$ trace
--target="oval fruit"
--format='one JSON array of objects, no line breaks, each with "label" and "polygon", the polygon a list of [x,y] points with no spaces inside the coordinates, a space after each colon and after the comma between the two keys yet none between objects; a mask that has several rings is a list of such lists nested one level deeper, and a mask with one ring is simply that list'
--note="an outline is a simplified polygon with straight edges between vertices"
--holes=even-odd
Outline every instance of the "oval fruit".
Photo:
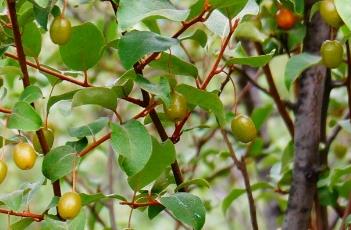
[{"label": "oval fruit", "polygon": [[333,0],[323,0],[320,5],[320,14],[324,21],[329,25],[335,28],[339,28],[343,23],[343,22],[339,15],[337,11]]},{"label": "oval fruit", "polygon": [[[47,129],[43,129],[43,132],[49,148],[50,150],[53,145],[54,139],[54,134],[52,130],[48,128]],[[36,134],[34,134],[32,138],[33,145],[35,150],[40,153],[43,153],[39,140]]]},{"label": "oval fruit", "polygon": [[16,144],[14,148],[13,157],[15,163],[18,167],[19,168],[23,170],[27,170],[32,168],[34,166],[37,156],[34,149],[33,148],[30,144],[21,142],[21,143]]},{"label": "oval fruit", "polygon": [[2,160],[0,160],[0,185],[5,179],[7,174],[8,168],[6,163]]},{"label": "oval fruit", "polygon": [[171,94],[171,105],[168,107],[167,108],[164,104],[164,111],[168,118],[174,121],[178,121],[185,117],[187,113],[187,101],[185,97],[182,94],[175,92]]},{"label": "oval fruit", "polygon": [[320,51],[322,59],[323,64],[327,67],[330,68],[335,68],[339,66],[342,63],[343,59],[343,47],[339,41],[335,40],[331,41],[332,40],[326,40],[322,45]]},{"label": "oval fruit", "polygon": [[256,138],[257,133],[255,125],[252,120],[248,117],[241,114],[237,116],[232,120],[231,125],[232,132],[235,138],[241,142],[245,143],[249,143],[250,142]]},{"label": "oval fruit", "polygon": [[289,10],[285,8],[281,8],[276,14],[276,20],[278,27],[282,29],[287,30],[291,29],[295,24],[296,22],[296,18],[294,14]]},{"label": "oval fruit", "polygon": [[341,159],[346,155],[347,151],[347,147],[344,145],[340,143],[335,143],[333,149],[335,156],[339,159]]},{"label": "oval fruit", "polygon": [[58,204],[58,211],[60,216],[64,219],[72,219],[78,215],[80,211],[82,205],[81,203],[81,199],[79,194],[75,192],[67,192],[61,197],[60,198]]},{"label": "oval fruit", "polygon": [[71,34],[71,24],[69,20],[63,17],[59,16],[55,18],[54,19],[50,28],[50,36],[53,43],[60,45],[62,45],[68,42],[70,38]]}]

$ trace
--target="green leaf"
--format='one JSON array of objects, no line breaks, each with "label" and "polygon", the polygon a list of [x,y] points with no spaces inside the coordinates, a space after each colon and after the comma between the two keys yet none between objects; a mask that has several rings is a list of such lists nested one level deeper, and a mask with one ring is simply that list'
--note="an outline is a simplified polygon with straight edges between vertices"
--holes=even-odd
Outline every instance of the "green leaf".
[{"label": "green leaf", "polygon": [[223,126],[225,122],[224,106],[223,105],[217,94],[212,93],[198,89],[194,87],[185,84],[181,84],[176,87],[176,91],[177,91],[182,94],[187,98],[188,103],[196,106],[197,105],[201,107],[202,108],[214,113],[216,116],[220,125]]},{"label": "green leaf", "polygon": [[83,230],[85,229],[86,221],[86,213],[84,209],[81,209],[80,213],[73,219],[68,222],[68,228],[66,229],[75,230]]},{"label": "green leaf", "polygon": [[52,219],[46,216],[41,226],[41,230],[67,230],[67,228],[66,223],[61,221]]},{"label": "green leaf", "polygon": [[158,35],[158,34],[146,31],[133,31],[124,35],[119,42],[119,50],[118,50],[121,62],[125,69],[131,69],[136,62],[149,53],[158,52],[164,51],[177,44],[178,44],[178,40],[173,38],[165,37]]},{"label": "green leaf", "polygon": [[110,110],[115,111],[117,106],[117,97],[116,93],[112,90],[108,88],[100,87],[90,87],[92,88],[87,88],[80,90],[76,93],[74,95],[72,101],[72,107],[76,107],[78,106],[90,104],[95,105],[99,105],[105,108]]},{"label": "green leaf", "polygon": [[289,89],[290,89],[292,83],[300,76],[302,72],[308,68],[317,64],[321,61],[321,57],[307,53],[301,53],[303,54],[296,55],[291,57],[288,62],[286,66],[285,73],[285,84],[288,90]]},{"label": "green leaf", "polygon": [[29,104],[33,102],[42,97],[43,97],[42,93],[39,87],[32,85],[27,87],[26,87],[22,93],[19,99],[21,101],[25,102]]},{"label": "green leaf", "polygon": [[183,21],[187,18],[189,11],[187,10],[179,10],[174,7],[168,0],[155,0],[151,1],[147,0],[119,0],[119,7],[117,17],[119,23],[118,25],[122,31],[126,30],[136,24],[142,20],[150,17],[165,18],[175,21]]},{"label": "green leaf", "polygon": [[267,105],[260,107],[255,108],[252,113],[251,117],[255,125],[257,130],[259,130],[265,121],[266,121],[273,111],[273,107],[272,104],[267,104]]},{"label": "green leaf", "polygon": [[88,140],[87,137],[84,137],[82,138],[77,141],[69,141],[64,144],[71,147],[75,150],[73,151],[77,153],[81,152],[88,144]]},{"label": "green leaf", "polygon": [[27,229],[29,225],[30,225],[35,221],[31,218],[25,218],[12,224],[11,225],[10,229],[19,230],[23,230]]},{"label": "green leaf", "polygon": [[128,182],[134,191],[138,191],[158,178],[175,160],[175,148],[172,142],[169,140],[163,143],[158,143],[156,139],[152,137],[152,153],[150,158],[144,168],[136,174],[128,178]]},{"label": "green leaf", "polygon": [[201,199],[196,196],[189,193],[177,193],[167,197],[162,197],[159,202],[167,208],[167,209],[171,211],[176,218],[182,222],[191,226],[196,230],[201,230],[205,222],[206,211],[204,205],[201,200]]},{"label": "green leaf", "polygon": [[67,175],[72,172],[73,164],[74,160],[78,161],[77,158],[76,153],[74,153],[74,149],[72,147],[68,146],[61,146],[51,150],[47,155],[45,155],[42,165],[42,172],[44,176],[52,181],[55,181]]},{"label": "green leaf", "polygon": [[272,50],[269,54],[256,56],[248,56],[245,51],[241,45],[241,43],[238,43],[234,51],[234,57],[228,60],[226,64],[229,65],[235,64],[246,65],[253,67],[261,67],[269,63],[269,61],[273,58],[275,51],[276,50]]},{"label": "green leaf", "polygon": [[148,216],[151,221],[154,218],[166,208],[163,206],[149,206],[148,209]]},{"label": "green leaf", "polygon": [[185,37],[184,37],[179,40],[192,40],[196,41],[203,47],[205,47],[207,42],[207,35],[203,30],[199,29],[195,31],[192,35]]},{"label": "green leaf", "polygon": [[320,9],[321,1],[318,1],[313,4],[310,12],[309,21],[311,21],[313,17]]},{"label": "green leaf", "polygon": [[27,188],[25,189],[16,190],[10,193],[1,195],[0,198],[0,204],[4,204],[10,209],[16,211],[20,210],[22,206],[26,203],[25,196],[25,195],[31,190]]},{"label": "green leaf", "polygon": [[128,176],[134,175],[144,168],[151,156],[152,152],[152,142],[151,137],[143,125],[139,122],[135,120],[131,120],[126,123],[122,125],[112,123],[111,125],[112,133],[111,142],[114,151],[120,155],[120,164]]},{"label": "green leaf", "polygon": [[83,206],[87,205],[91,203],[95,203],[101,200],[108,199],[117,199],[122,201],[126,201],[126,198],[118,194],[115,194],[105,195],[101,193],[94,194],[90,194],[80,193],[80,195],[82,202],[82,206]]},{"label": "green leaf", "polygon": [[[245,194],[246,190],[244,189],[233,189],[224,199],[222,203],[222,209],[223,213],[227,213],[226,212],[233,202],[234,201],[242,195]],[[268,183],[266,182],[259,182],[251,186],[251,188],[252,192],[261,189],[273,189],[274,187]]]},{"label": "green leaf", "polygon": [[172,74],[179,75],[191,76],[195,78],[198,76],[198,71],[197,69],[194,65],[184,61],[181,59],[173,55],[163,52],[160,58],[150,63],[150,66],[155,69],[160,69]]},{"label": "green leaf", "polygon": [[350,0],[334,0],[334,3],[338,12],[339,15],[344,22],[351,31],[351,7]]},{"label": "green leaf", "polygon": [[89,124],[82,126],[74,128],[69,128],[68,131],[70,136],[75,137],[79,137],[92,136],[98,133],[99,132],[108,124],[109,120],[109,119],[105,117],[102,117]]},{"label": "green leaf", "polygon": [[8,120],[7,127],[11,129],[16,129],[24,131],[35,131],[41,128],[42,124],[42,121],[40,117],[37,113],[32,106],[25,102],[16,102],[11,115]]},{"label": "green leaf", "polygon": [[26,56],[34,57],[38,57],[40,53],[41,49],[41,42],[42,44],[41,34],[39,29],[34,22],[29,22],[31,23],[26,23],[23,29],[22,36],[22,42],[24,51]]},{"label": "green leaf", "polygon": [[199,187],[205,187],[209,188],[210,186],[210,185],[206,180],[201,178],[196,178],[198,179],[193,179],[186,181],[182,183],[176,187],[175,192],[177,192],[183,188],[187,187],[191,185],[197,185]]},{"label": "green leaf", "polygon": [[95,65],[99,60],[104,50],[105,41],[103,36],[101,32],[94,24],[88,22],[77,26],[72,27],[71,37],[67,43],[60,47],[60,52],[63,62],[70,68],[74,70],[78,70],[83,71],[87,70]]},{"label": "green leaf", "polygon": [[210,0],[209,2],[214,8],[218,9],[226,16],[231,19],[235,17],[245,6],[247,4],[248,0],[234,0],[236,1],[230,0]]},{"label": "green leaf", "polygon": [[78,90],[73,90],[75,91],[71,91],[60,95],[55,96],[51,96],[48,101],[47,106],[47,112],[49,112],[52,106],[58,102],[61,101],[67,100],[71,100],[75,94]]},{"label": "green leaf", "polygon": [[239,39],[244,39],[251,40],[257,42],[263,43],[268,37],[265,33],[261,32],[255,25],[254,23],[250,21],[246,21],[239,24],[234,33],[234,36]]}]

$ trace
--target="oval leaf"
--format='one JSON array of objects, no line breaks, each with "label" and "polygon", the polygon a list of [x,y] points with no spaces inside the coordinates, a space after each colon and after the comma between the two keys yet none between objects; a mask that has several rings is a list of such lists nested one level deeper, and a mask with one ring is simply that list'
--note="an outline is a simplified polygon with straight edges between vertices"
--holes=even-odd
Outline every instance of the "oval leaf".
[{"label": "oval leaf", "polygon": [[40,53],[41,49],[41,42],[42,44],[41,34],[39,29],[34,22],[29,22],[31,23],[26,23],[23,29],[22,36],[22,42],[24,51],[26,56],[34,57],[38,57]]},{"label": "oval leaf", "polygon": [[334,3],[338,12],[338,13],[344,22],[351,31],[351,4],[350,0],[334,0]]},{"label": "oval leaf", "polygon": [[178,44],[178,40],[173,38],[164,37],[159,35],[155,33],[144,31],[133,31],[124,35],[121,39],[119,43],[119,50],[118,50],[121,62],[125,69],[131,69],[135,63],[147,54],[151,53],[156,52],[164,51],[168,49],[172,46]]},{"label": "oval leaf", "polygon": [[11,115],[8,120],[7,127],[11,129],[16,129],[24,131],[35,131],[41,128],[42,125],[42,121],[40,117],[37,112],[36,112],[32,106],[25,102],[16,102]]},{"label": "oval leaf", "polygon": [[32,85],[24,89],[24,90],[21,95],[19,99],[21,101],[27,102],[29,104],[33,102],[42,97],[43,97],[42,93],[39,87]]},{"label": "oval leaf", "polygon": [[196,196],[189,193],[177,193],[168,197],[162,197],[159,202],[167,208],[167,209],[171,211],[176,218],[182,222],[191,226],[196,230],[201,230],[205,222],[205,218],[206,212],[204,205],[201,200],[201,199]]},{"label": "oval leaf", "polygon": [[109,120],[109,119],[105,117],[102,117],[89,124],[82,126],[74,128],[69,128],[69,132],[70,136],[75,137],[79,137],[92,136],[96,134],[102,130],[107,124]]},{"label": "oval leaf", "polygon": [[321,61],[321,57],[307,53],[301,53],[303,54],[296,55],[290,58],[286,66],[285,73],[285,84],[288,90],[289,89],[290,89],[292,83],[300,76],[303,71],[312,66],[317,64]]},{"label": "oval leaf", "polygon": [[115,111],[117,106],[117,97],[116,93],[112,90],[107,88],[99,87],[94,87],[92,88],[88,88],[80,90],[76,93],[74,95],[72,101],[72,107],[76,107],[78,106],[90,104],[102,106],[102,107]]},{"label": "oval leaf", "polygon": [[60,53],[63,61],[70,69],[84,71],[94,66],[99,60],[103,52],[105,43],[104,38],[100,30],[93,24],[88,22],[78,26],[72,27],[72,32],[70,40],[64,45],[60,47]]}]

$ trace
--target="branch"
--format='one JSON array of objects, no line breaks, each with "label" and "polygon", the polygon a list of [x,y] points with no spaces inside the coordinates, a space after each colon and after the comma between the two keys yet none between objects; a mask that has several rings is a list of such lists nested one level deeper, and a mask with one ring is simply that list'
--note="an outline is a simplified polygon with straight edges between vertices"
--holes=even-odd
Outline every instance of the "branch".
[{"label": "branch", "polygon": [[133,202],[123,201],[119,203],[122,205],[127,205],[133,209],[136,209],[141,207],[156,206],[161,206],[161,205],[158,201],[154,200],[149,200],[151,201],[139,203],[137,202]]},{"label": "branch", "polygon": [[[272,96],[275,103],[279,112],[283,119],[287,127],[292,138],[293,140],[294,136],[294,126],[293,122],[290,117],[289,113],[288,113],[284,104],[282,100],[281,99],[275,84],[271,70],[268,63],[267,65],[263,66],[263,70],[266,76],[267,81],[269,86],[269,90],[271,95]],[[260,43],[255,43],[256,48],[259,55],[260,55],[264,54],[262,46]]]},{"label": "branch", "polygon": [[37,214],[29,212],[23,211],[25,212],[16,212],[11,210],[1,209],[0,208],[0,213],[5,213],[3,214],[11,215],[15,216],[22,217],[32,218],[34,221],[39,222],[43,220],[44,220],[44,216],[40,214]]},{"label": "branch", "polygon": [[[348,67],[348,71],[347,78],[345,83],[346,83],[348,98],[348,104],[350,112],[351,110],[351,54],[349,41],[347,39],[346,43],[347,57]],[[351,123],[351,113],[349,113],[349,118]]]},{"label": "branch", "polygon": [[[28,73],[25,54],[23,49],[20,31],[17,19],[16,6],[16,1],[14,0],[7,0],[8,8],[13,30],[14,38],[15,43],[17,52],[18,60],[23,76],[22,80],[23,80],[24,89],[25,88],[29,86],[30,86],[29,74]],[[43,151],[44,155],[48,153],[50,149],[46,140],[42,129],[39,129],[36,133],[40,144]],[[55,196],[61,197],[61,191],[59,181],[55,181],[54,183],[53,181],[53,188]],[[32,105],[34,109],[34,104],[32,104]]]},{"label": "branch", "polygon": [[258,230],[257,218],[256,211],[255,203],[253,197],[251,187],[247,170],[244,157],[241,162],[236,157],[234,149],[231,143],[228,138],[227,134],[225,130],[221,129],[221,133],[229,151],[230,155],[234,162],[234,163],[240,171],[243,177],[247,196],[249,204],[250,210],[251,222],[253,230]]},{"label": "branch", "polygon": [[0,107],[0,112],[8,114],[11,114],[11,110],[6,108]]},{"label": "branch", "polygon": [[80,158],[84,156],[91,151],[97,147],[101,144],[110,139],[111,137],[111,132],[107,134],[95,141],[90,145],[88,146],[78,154]]}]

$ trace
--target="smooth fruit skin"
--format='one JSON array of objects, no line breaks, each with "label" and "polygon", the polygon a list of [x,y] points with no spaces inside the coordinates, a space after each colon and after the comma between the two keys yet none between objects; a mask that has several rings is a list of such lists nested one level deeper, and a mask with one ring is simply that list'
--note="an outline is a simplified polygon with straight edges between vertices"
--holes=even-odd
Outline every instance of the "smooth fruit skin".
[{"label": "smooth fruit skin", "polygon": [[2,160],[0,160],[0,185],[5,179],[7,174],[8,168],[6,163]]},{"label": "smooth fruit skin", "polygon": [[255,125],[252,120],[248,117],[241,114],[237,116],[232,120],[231,125],[232,132],[235,138],[241,142],[246,143],[248,143],[252,141],[256,138],[257,133]]},{"label": "smooth fruit skin", "polygon": [[287,30],[291,29],[295,24],[296,20],[295,15],[289,10],[285,8],[281,8],[276,14],[276,20],[278,27],[282,29]]},{"label": "smooth fruit skin", "polygon": [[339,15],[337,11],[333,0],[324,0],[321,2],[320,9],[320,13],[324,21],[329,25],[335,28],[339,28],[343,23],[343,22]]},{"label": "smooth fruit skin", "polygon": [[322,57],[322,61],[325,66],[329,68],[335,68],[339,66],[343,61],[343,47],[339,41],[335,40],[331,41],[332,40],[326,40],[322,45],[320,51]]},{"label": "smooth fruit skin", "polygon": [[345,145],[338,143],[336,143],[333,148],[334,153],[337,158],[340,159],[341,159],[346,155],[347,151],[347,147]]},{"label": "smooth fruit skin", "polygon": [[20,169],[25,170],[31,169],[34,166],[37,156],[34,149],[33,148],[30,144],[26,143],[19,143],[15,145],[13,155],[13,159],[15,163]]},{"label": "smooth fruit skin", "polygon": [[187,101],[185,97],[182,94],[175,92],[171,94],[171,105],[168,107],[167,108],[164,104],[164,111],[168,118],[174,121],[178,121],[185,117],[187,113]]},{"label": "smooth fruit skin", "polygon": [[79,194],[75,192],[67,192],[59,199],[58,206],[58,211],[60,216],[64,219],[72,219],[78,215],[80,211],[81,207],[81,199]]},{"label": "smooth fruit skin", "polygon": [[52,42],[59,45],[63,45],[69,41],[71,34],[71,24],[69,20],[63,17],[59,16],[53,20],[53,21],[50,28],[50,35]]},{"label": "smooth fruit skin", "polygon": [[[52,130],[48,128],[47,129],[43,129],[43,132],[49,148],[50,150],[53,145],[54,139],[54,134]],[[32,140],[34,148],[37,152],[41,153],[44,151],[42,151],[40,143],[38,138],[36,134],[34,134]]]}]

